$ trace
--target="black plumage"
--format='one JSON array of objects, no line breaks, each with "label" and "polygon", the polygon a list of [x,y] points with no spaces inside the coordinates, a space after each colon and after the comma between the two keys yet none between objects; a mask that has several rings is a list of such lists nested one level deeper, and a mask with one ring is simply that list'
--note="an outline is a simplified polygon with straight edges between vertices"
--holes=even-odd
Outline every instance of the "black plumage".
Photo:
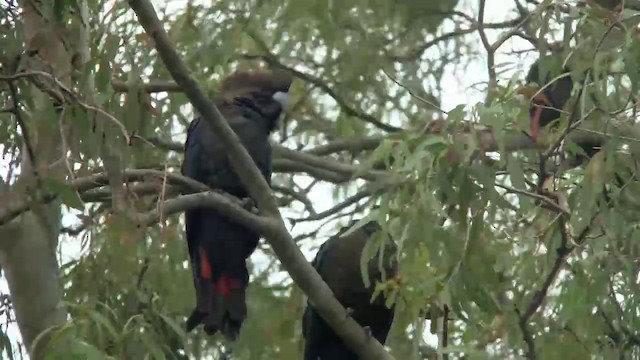
[{"label": "black plumage", "polygon": [[[561,117],[564,108],[567,102],[571,98],[573,87],[573,81],[569,70],[566,66],[559,72],[549,63],[547,67],[541,66],[541,61],[545,61],[549,62],[553,60],[550,56],[543,59],[539,59],[531,66],[525,80],[530,84],[534,83],[538,84],[538,87],[527,87],[523,93],[529,93],[532,97],[529,111],[530,123],[530,136],[536,142],[540,129],[548,126]],[[577,154],[573,162],[579,164],[590,158],[600,150],[600,142],[589,141],[585,140],[577,144],[582,150],[583,154]],[[541,87],[543,91],[539,91]]]},{"label": "black plumage", "polygon": [[[259,238],[258,234],[228,219],[211,208],[199,208],[186,211],[186,235],[194,279],[197,301],[196,307],[187,321],[187,332],[202,323],[206,332],[210,335],[220,331],[229,339],[236,339],[246,314],[245,292],[249,277],[246,260],[256,248]],[[239,72],[222,81],[220,94],[214,101],[230,126],[238,136],[269,184],[271,180],[271,148],[268,137],[276,127],[284,106],[292,78],[287,72],[275,71],[270,73],[256,72]],[[199,117],[189,125],[182,168],[183,175],[199,181],[215,189],[221,190],[239,198],[249,197],[249,193],[233,169],[218,135],[211,130]]]},{"label": "black plumage", "polygon": [[[360,259],[365,245],[380,228],[375,222],[370,222],[348,235],[343,235],[350,227],[343,228],[340,232],[329,239],[321,246],[312,264],[331,289],[338,300],[342,305],[351,310],[351,315],[356,322],[370,330],[372,336],[384,345],[394,317],[394,309],[387,308],[382,294],[378,295],[373,303],[371,301],[376,281],[382,280],[382,274],[379,265],[379,258],[376,254],[368,263],[370,287],[365,287],[360,268]],[[309,302],[303,315],[303,333],[306,341],[305,345],[304,360],[357,360],[358,356],[345,345],[341,338],[337,335],[317,312]],[[397,273],[397,264],[395,260],[396,250],[395,246],[391,239],[386,240],[383,253],[383,265],[385,279],[394,278]]]},{"label": "black plumage", "polygon": [[[552,122],[560,118],[564,106],[571,96],[573,85],[571,77],[566,68],[563,69],[563,77],[557,78],[560,74],[555,73],[549,69],[541,69],[540,58],[531,66],[526,77],[527,83],[535,83],[541,86],[530,90],[536,94],[531,100],[532,104],[529,111],[531,123],[531,135],[533,139],[537,139],[539,128],[547,126]],[[542,91],[538,93],[540,87],[544,87]]]}]

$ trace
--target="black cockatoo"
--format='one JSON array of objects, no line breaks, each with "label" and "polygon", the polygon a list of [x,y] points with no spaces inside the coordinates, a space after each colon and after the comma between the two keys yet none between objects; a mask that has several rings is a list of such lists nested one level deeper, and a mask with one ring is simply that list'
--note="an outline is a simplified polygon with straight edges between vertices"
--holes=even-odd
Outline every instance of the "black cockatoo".
[{"label": "black cockatoo", "polygon": [[[376,222],[370,222],[348,235],[343,235],[349,227],[342,228],[338,233],[327,240],[320,248],[312,264],[331,289],[338,300],[342,305],[351,310],[351,315],[356,322],[370,330],[372,335],[384,345],[394,317],[394,309],[385,306],[383,294],[378,295],[372,304],[371,299],[374,291],[375,281],[380,281],[382,277],[379,265],[379,258],[377,254],[368,262],[368,269],[371,286],[366,288],[362,278],[360,267],[360,260],[364,246],[367,242],[380,228]],[[304,356],[304,360],[358,360],[357,354],[350,350],[340,338],[308,302],[303,317],[303,333],[306,341]],[[394,243],[390,239],[385,242],[383,254],[383,266],[386,278],[393,278],[397,275],[396,249]]]},{"label": "black cockatoo", "polygon": [[[554,73],[548,70],[543,72],[540,63],[540,58],[531,67],[526,77],[526,82],[530,85],[534,83],[538,84],[538,87],[530,86],[521,89],[521,93],[531,96],[531,106],[529,111],[530,117],[530,135],[532,139],[537,140],[540,128],[548,125],[552,122],[560,118],[564,106],[571,96],[573,84],[569,71],[565,68],[562,73]],[[541,87],[544,87],[543,91],[539,91]],[[558,76],[564,74],[563,77],[557,78]],[[552,84],[547,84],[552,80]]]},{"label": "black cockatoo", "polygon": [[[256,248],[260,235],[232,221],[211,208],[200,208],[186,211],[186,235],[196,291],[197,305],[187,321],[186,328],[190,331],[201,323],[208,334],[212,335],[219,331],[232,340],[236,339],[246,314],[245,292],[249,279],[246,260]],[[269,184],[271,180],[271,148],[268,135],[276,128],[278,120],[285,106],[292,78],[288,72],[275,70],[271,72],[238,72],[223,80],[215,104],[238,136]],[[247,198],[249,194],[232,167],[218,135],[209,128],[200,118],[196,118],[188,128],[182,173],[211,187],[226,192],[239,198]]]},{"label": "black cockatoo", "polygon": [[[531,67],[525,79],[529,85],[521,89],[520,93],[527,95],[531,97],[531,106],[529,110],[530,126],[530,135],[533,140],[537,141],[540,129],[547,126],[561,117],[564,108],[567,102],[571,98],[573,87],[573,83],[569,69],[565,67],[561,72],[555,71],[552,66],[548,66],[543,71],[540,61],[553,60],[548,57],[545,59],[538,59]],[[574,159],[573,163],[580,164],[582,161],[587,160],[600,150],[600,143],[592,141],[584,141],[577,144],[585,154],[580,154]],[[538,84],[538,86],[530,86],[534,83]]]}]

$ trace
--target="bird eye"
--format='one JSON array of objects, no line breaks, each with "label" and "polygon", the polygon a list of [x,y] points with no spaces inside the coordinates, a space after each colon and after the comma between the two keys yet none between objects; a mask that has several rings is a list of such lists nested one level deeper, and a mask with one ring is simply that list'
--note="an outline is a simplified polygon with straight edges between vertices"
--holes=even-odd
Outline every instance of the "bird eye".
[{"label": "bird eye", "polygon": [[275,100],[280,103],[283,109],[286,108],[289,100],[289,95],[287,92],[283,92],[277,91],[279,92],[275,92],[273,96],[271,97]]}]

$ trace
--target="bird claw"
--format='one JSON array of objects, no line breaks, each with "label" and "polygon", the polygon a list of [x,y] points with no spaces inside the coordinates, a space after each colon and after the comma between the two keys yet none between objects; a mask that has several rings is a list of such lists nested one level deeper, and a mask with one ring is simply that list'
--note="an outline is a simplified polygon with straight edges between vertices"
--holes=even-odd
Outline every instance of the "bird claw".
[{"label": "bird claw", "polygon": [[347,318],[351,317],[354,312],[354,310],[352,308],[348,307],[346,309],[346,318]]},{"label": "bird claw", "polygon": [[241,207],[244,209],[253,213],[257,213],[257,203],[251,198],[245,198],[241,199]]},{"label": "bird claw", "polygon": [[240,203],[243,208],[247,210],[250,210],[250,208],[253,204],[253,202],[251,198],[242,198],[241,200],[240,198]]},{"label": "bird claw", "polygon": [[373,336],[371,328],[368,326],[364,326],[363,329],[367,338],[367,340],[370,340],[372,337]]}]

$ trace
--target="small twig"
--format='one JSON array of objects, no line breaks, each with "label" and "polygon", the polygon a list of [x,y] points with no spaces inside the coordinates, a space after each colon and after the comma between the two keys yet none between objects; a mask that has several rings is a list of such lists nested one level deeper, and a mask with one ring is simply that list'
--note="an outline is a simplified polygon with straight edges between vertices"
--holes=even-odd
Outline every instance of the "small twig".
[{"label": "small twig", "polygon": [[516,306],[515,311],[519,318],[520,318],[519,323],[523,337],[523,339],[527,346],[527,350],[526,357],[530,360],[535,360],[537,357],[536,353],[535,342],[531,333],[527,322],[522,315]]},{"label": "small twig", "polygon": [[496,88],[497,84],[497,76],[495,68],[495,59],[494,54],[495,52],[492,46],[489,42],[484,28],[484,24],[485,4],[486,0],[479,0],[478,28],[478,31],[480,38],[487,53],[487,65],[489,76],[489,89],[490,91]]},{"label": "small twig", "polygon": [[62,148],[61,155],[66,167],[70,178],[73,179],[77,176],[76,175],[67,155],[69,151],[69,147],[65,133],[65,129],[63,121],[66,111],[66,107],[63,107],[58,117],[58,122],[59,130],[61,141],[61,146]]},{"label": "small twig", "polygon": [[281,193],[292,198],[293,199],[298,201],[303,204],[305,208],[310,214],[315,215],[316,213],[315,209],[312,202],[309,199],[305,193],[296,191],[286,186],[272,185],[272,189],[277,192]]},{"label": "small twig", "polygon": [[150,260],[148,256],[146,256],[143,261],[143,263],[138,275],[136,283],[136,288],[140,290],[141,288],[144,277],[147,272],[149,268],[149,266]]},{"label": "small twig", "polygon": [[[460,29],[445,33],[432,39],[433,40],[428,41],[417,48],[411,49],[404,54],[398,55],[389,55],[390,59],[397,62],[414,62],[419,58],[430,48],[441,42],[472,33],[478,30],[478,24],[471,16],[460,13],[459,15],[463,17],[471,23],[469,27],[464,29]],[[494,29],[509,28],[518,25],[522,20],[522,15],[520,17],[500,23],[485,23],[484,28]]]},{"label": "small twig", "polygon": [[535,11],[526,14],[520,22],[514,27],[510,29],[500,36],[500,38],[495,41],[491,46],[491,48],[494,52],[498,50],[508,39],[514,36],[519,36],[526,39],[528,36],[520,32],[520,30],[530,19],[536,12]]},{"label": "small twig", "polygon": [[314,221],[321,220],[329,216],[333,215],[342,210],[354,204],[367,197],[373,195],[374,191],[370,189],[366,189],[349,197],[342,202],[324,211],[315,214],[311,214],[307,217],[293,220],[297,223],[301,222]]},{"label": "small twig", "polygon": [[38,164],[37,166],[35,153],[32,142],[30,137],[30,133],[22,116],[20,109],[20,103],[18,98],[18,94],[17,90],[13,81],[8,81],[8,86],[10,90],[12,98],[13,106],[13,113],[19,126],[22,133],[24,144],[27,151],[28,160],[31,165],[31,169],[35,178],[39,180]]},{"label": "small twig", "polygon": [[84,224],[74,227],[62,227],[60,231],[62,233],[66,234],[70,236],[76,236],[86,230],[87,226],[86,224]]},{"label": "small twig", "polygon": [[37,70],[31,70],[8,76],[0,76],[0,81],[6,81],[11,82],[23,78],[27,78],[37,76],[43,76],[55,83],[58,88],[62,91],[62,96],[57,96],[51,95],[55,97],[57,101],[61,103],[68,102],[74,102],[87,110],[90,110],[103,115],[119,128],[126,140],[126,144],[130,144],[130,137],[125,126],[117,119],[112,115],[100,108],[86,103],[80,100],[80,96],[76,94],[68,88],[54,76],[46,72]]},{"label": "small twig", "polygon": [[163,229],[164,231],[164,220],[165,220],[163,216],[162,207],[161,207],[165,200],[166,193],[167,187],[167,175],[168,173],[167,166],[165,163],[164,176],[162,182],[162,186],[158,203],[157,204],[157,209],[160,215],[161,233]]},{"label": "small twig", "polygon": [[411,96],[428,105],[445,114],[449,113],[431,101],[422,97],[418,95],[412,90],[407,86],[401,83],[394,77],[390,74],[388,73],[386,69],[382,68],[382,72],[397,85],[407,90],[410,95]]},{"label": "small twig", "polygon": [[545,196],[540,194],[518,189],[510,186],[497,183],[496,182],[494,186],[502,188],[510,192],[518,194],[523,195],[539,200],[543,202],[551,208],[560,213],[566,215],[570,215],[570,212],[566,209],[562,208],[561,206],[551,199]]}]

